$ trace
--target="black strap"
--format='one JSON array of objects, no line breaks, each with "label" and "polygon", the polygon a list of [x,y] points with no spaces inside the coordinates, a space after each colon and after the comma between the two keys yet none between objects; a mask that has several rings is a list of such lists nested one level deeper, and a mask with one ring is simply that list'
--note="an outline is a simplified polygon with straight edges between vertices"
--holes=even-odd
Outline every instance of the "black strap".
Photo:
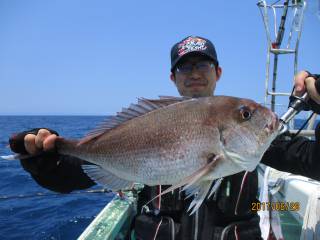
[{"label": "black strap", "polygon": [[[320,105],[315,102],[315,101],[310,98],[304,103],[306,104],[301,105],[301,109],[300,110],[308,111],[312,110],[314,112],[318,114],[320,114]],[[309,77],[315,78],[313,79],[317,80],[315,82],[315,87],[319,95],[320,95],[320,75],[318,74],[313,74],[307,71],[304,71],[308,73],[307,79]],[[300,97],[292,96],[294,95],[292,93],[289,99],[289,106],[291,106],[294,101],[295,100]],[[293,93],[293,91],[291,92]]]},{"label": "black strap", "polygon": [[320,74],[310,74],[308,71],[309,76],[307,77],[312,77],[316,80],[315,83],[315,87],[319,95],[320,95],[320,79],[319,81],[320,77]]},{"label": "black strap", "polygon": [[320,79],[320,74],[313,74],[308,71],[304,71],[308,73],[307,79],[309,77],[315,78],[313,79],[317,80],[315,82],[315,86],[318,93],[319,95],[320,93],[320,84],[319,77]]},{"label": "black strap", "polygon": [[[320,105],[310,98],[308,102],[309,106],[310,104],[310,109],[314,112],[318,114],[320,114]],[[320,75],[316,74],[309,74],[308,78],[309,77],[313,77],[316,81],[315,82],[315,86],[316,90],[320,96]]]}]

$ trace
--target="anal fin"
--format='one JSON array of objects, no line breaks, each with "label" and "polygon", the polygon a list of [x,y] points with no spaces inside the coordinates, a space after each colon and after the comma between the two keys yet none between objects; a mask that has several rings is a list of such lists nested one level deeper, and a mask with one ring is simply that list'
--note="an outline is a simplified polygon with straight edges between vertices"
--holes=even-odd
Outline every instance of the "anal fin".
[{"label": "anal fin", "polygon": [[107,189],[111,189],[113,191],[117,191],[128,188],[132,187],[133,183],[129,181],[122,179],[110,172],[97,165],[82,165],[82,167],[85,173],[94,181],[102,185],[106,186]]}]

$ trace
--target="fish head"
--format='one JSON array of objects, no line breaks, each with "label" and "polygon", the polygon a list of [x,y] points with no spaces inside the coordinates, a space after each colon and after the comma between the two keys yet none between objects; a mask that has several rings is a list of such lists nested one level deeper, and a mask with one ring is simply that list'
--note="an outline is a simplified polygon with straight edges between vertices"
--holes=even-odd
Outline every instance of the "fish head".
[{"label": "fish head", "polygon": [[242,99],[232,98],[229,102],[229,104],[225,104],[225,109],[222,120],[219,125],[220,139],[224,153],[230,159],[239,165],[245,170],[253,171],[261,159],[264,153],[278,134],[279,120],[276,114],[269,109],[249,99]]}]

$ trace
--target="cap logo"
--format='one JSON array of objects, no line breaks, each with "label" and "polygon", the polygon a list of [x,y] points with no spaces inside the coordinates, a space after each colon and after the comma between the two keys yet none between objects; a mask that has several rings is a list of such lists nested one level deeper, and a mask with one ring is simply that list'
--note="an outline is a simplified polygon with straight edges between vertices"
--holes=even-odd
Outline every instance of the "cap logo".
[{"label": "cap logo", "polygon": [[181,56],[187,53],[194,51],[203,51],[207,49],[206,42],[206,40],[200,38],[194,37],[189,37],[186,39],[178,45],[178,55]]}]

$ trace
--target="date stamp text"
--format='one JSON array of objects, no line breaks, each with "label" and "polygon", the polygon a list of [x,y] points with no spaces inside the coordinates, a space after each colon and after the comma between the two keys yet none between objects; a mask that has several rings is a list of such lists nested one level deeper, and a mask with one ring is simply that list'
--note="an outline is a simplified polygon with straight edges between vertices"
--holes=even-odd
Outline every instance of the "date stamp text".
[{"label": "date stamp text", "polygon": [[300,209],[300,203],[298,202],[254,202],[252,203],[251,204],[251,211],[299,211]]}]

